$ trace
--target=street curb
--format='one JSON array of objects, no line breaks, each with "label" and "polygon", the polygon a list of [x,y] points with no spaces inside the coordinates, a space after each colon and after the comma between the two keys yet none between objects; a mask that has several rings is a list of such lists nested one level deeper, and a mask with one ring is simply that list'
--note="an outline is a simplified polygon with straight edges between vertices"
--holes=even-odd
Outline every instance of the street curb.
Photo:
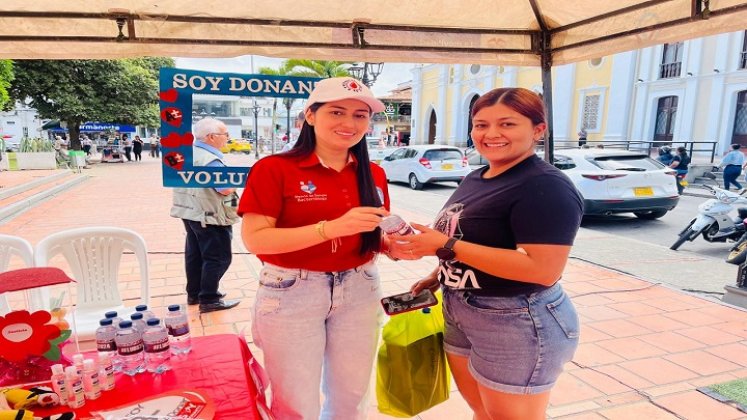
[{"label": "street curb", "polygon": [[[13,218],[21,214],[50,197],[67,190],[91,178],[85,174],[80,176],[77,176],[64,183],[29,197],[26,199],[12,204],[0,209],[0,225],[5,224]],[[48,178],[44,178],[42,179],[48,182]]]}]

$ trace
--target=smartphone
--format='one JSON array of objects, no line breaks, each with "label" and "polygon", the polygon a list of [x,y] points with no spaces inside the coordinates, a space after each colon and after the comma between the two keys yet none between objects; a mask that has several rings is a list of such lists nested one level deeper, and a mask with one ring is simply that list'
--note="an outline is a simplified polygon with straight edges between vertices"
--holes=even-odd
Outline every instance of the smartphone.
[{"label": "smartphone", "polygon": [[423,289],[418,296],[414,296],[409,292],[407,292],[382,298],[381,303],[387,315],[394,315],[423,308],[432,306],[438,303],[437,299],[429,289]]}]

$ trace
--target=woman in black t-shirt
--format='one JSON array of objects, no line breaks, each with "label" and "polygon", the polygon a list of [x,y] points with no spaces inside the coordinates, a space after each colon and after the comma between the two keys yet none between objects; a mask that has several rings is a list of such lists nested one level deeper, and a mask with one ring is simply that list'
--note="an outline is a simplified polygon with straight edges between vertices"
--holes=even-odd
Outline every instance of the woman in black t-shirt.
[{"label": "woman in black t-shirt", "polygon": [[544,106],[537,94],[522,88],[501,88],[488,92],[475,102],[472,113],[472,137],[477,151],[489,161],[489,166],[471,173],[460,185],[441,211],[432,228],[412,223],[421,234],[405,236],[392,235],[389,239],[393,251],[413,259],[436,254],[439,258],[439,268],[412,287],[413,294],[425,288],[443,288],[445,326],[444,343],[451,369],[460,391],[478,418],[500,418],[544,419],[550,391],[566,362],[571,360],[578,344],[579,323],[574,307],[558,282],[563,271],[583,214],[583,201],[570,180],[558,170],[535,155],[534,149],[546,129]]}]

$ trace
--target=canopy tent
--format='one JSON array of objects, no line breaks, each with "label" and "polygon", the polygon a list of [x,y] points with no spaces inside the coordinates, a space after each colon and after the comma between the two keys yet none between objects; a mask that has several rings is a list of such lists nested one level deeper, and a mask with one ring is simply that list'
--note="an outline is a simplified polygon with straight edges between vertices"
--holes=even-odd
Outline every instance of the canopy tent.
[{"label": "canopy tent", "polygon": [[[0,5],[0,58],[62,59],[81,58],[97,59],[144,56],[231,57],[249,54],[279,57],[350,61],[389,62],[458,63],[528,66],[541,66],[549,119],[553,120],[550,69],[553,64],[565,64],[658,44],[743,29],[747,20],[747,0],[619,0],[604,2],[597,0],[522,0],[506,1],[484,0],[361,0],[351,3],[332,4],[327,0],[255,0],[251,2],[228,2],[211,0],[188,2],[129,0],[117,9],[108,1],[44,1],[4,0]],[[545,158],[552,158],[552,133],[550,129]]]}]

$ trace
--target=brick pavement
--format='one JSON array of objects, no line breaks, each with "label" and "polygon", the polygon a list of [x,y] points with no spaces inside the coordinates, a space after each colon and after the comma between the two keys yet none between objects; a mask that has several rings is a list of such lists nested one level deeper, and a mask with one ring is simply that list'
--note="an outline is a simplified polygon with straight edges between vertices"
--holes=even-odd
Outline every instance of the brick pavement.
[{"label": "brick pavement", "polygon": [[[552,395],[547,416],[559,419],[620,419],[639,418],[730,419],[747,418],[746,414],[695,391],[697,387],[747,376],[747,312],[693,296],[572,258],[564,272],[564,287],[574,299],[581,319],[581,344],[573,362],[568,364]],[[184,235],[181,221],[169,217],[171,193],[161,186],[160,165],[147,155],[142,162],[99,164],[82,172],[90,179],[1,224],[0,233],[17,235],[35,243],[48,234],[67,228],[100,225],[128,227],[138,232],[145,238],[149,250],[151,305],[157,313],[162,313],[167,304],[185,302],[182,254]],[[251,311],[260,263],[254,256],[246,253],[240,239],[240,226],[235,226],[234,261],[220,285],[230,298],[242,299],[240,306],[233,310],[201,315],[192,306],[190,312],[192,329],[197,336],[229,332],[245,335],[251,344]],[[396,263],[382,258],[379,262],[384,292],[393,293],[406,290],[411,282],[430,271],[434,259]],[[454,388],[450,400],[420,415],[420,419],[469,419],[472,415]],[[135,259],[126,255],[121,268],[120,292],[132,305],[138,296],[139,283]],[[9,188],[39,176],[42,171],[0,172],[0,186]],[[369,419],[389,419],[372,409]],[[393,202],[393,210],[397,211],[398,202]]]}]

